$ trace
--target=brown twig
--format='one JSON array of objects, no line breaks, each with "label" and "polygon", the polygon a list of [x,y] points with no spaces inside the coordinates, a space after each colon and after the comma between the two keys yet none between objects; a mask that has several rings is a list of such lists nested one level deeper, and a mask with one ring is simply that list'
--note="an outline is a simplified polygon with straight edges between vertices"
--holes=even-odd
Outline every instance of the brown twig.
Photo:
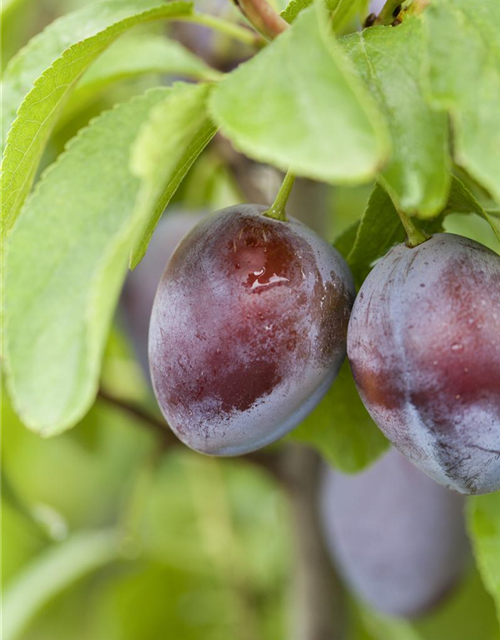
[{"label": "brown twig", "polygon": [[[160,440],[164,449],[175,447],[183,447],[185,446],[176,436],[164,420],[155,416],[139,407],[113,395],[102,389],[98,390],[98,398],[115,407],[125,412],[142,423],[152,431]],[[264,469],[273,476],[277,477],[278,473],[278,454],[272,451],[257,451],[246,455],[241,456],[244,460]]]},{"label": "brown twig", "polygon": [[256,30],[270,40],[273,39],[289,27],[288,23],[272,8],[266,0],[233,0],[236,5]]},{"label": "brown twig", "polygon": [[160,438],[164,446],[172,446],[181,445],[181,443],[171,430],[163,419],[157,417],[137,406],[110,394],[101,388],[98,393],[98,398],[115,407],[123,411],[141,422]]}]

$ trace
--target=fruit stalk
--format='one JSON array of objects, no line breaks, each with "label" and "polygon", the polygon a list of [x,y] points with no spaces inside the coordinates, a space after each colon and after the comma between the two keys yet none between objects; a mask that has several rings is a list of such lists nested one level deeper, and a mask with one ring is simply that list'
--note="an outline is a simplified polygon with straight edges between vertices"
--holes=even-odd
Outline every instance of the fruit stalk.
[{"label": "fruit stalk", "polygon": [[268,217],[285,222],[287,221],[287,217],[285,208],[288,200],[296,177],[289,171],[285,177],[275,200],[271,207],[263,213]]},{"label": "fruit stalk", "polygon": [[410,217],[398,208],[396,208],[397,212],[404,227],[407,235],[407,240],[406,244],[410,247],[415,247],[429,239],[429,236],[422,230],[418,228]]},{"label": "fruit stalk", "polygon": [[269,4],[266,0],[234,0],[236,5],[256,30],[269,40],[273,39],[288,28],[288,24]]},{"label": "fruit stalk", "polygon": [[391,25],[396,19],[400,11],[402,0],[387,0],[385,4],[380,13],[374,22],[375,25]]}]

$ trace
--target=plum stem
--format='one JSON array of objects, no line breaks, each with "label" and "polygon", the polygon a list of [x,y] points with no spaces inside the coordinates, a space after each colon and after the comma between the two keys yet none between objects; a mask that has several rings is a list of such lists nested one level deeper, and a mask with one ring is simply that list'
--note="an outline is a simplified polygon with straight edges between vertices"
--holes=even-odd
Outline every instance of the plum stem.
[{"label": "plum stem", "polygon": [[398,10],[401,5],[403,0],[387,0],[380,13],[377,17],[374,22],[375,25],[391,25],[394,21],[398,14]]},{"label": "plum stem", "polygon": [[274,202],[270,208],[265,211],[263,215],[282,221],[286,222],[287,218],[285,209],[295,180],[295,177],[289,170],[285,177]]},{"label": "plum stem", "polygon": [[266,0],[233,0],[234,3],[255,29],[268,39],[271,40],[287,29],[289,25],[271,6]]},{"label": "plum stem", "polygon": [[420,229],[416,226],[411,218],[405,213],[396,207],[397,212],[403,225],[407,235],[407,240],[406,245],[412,248],[417,246],[428,240],[430,236],[424,231]]}]

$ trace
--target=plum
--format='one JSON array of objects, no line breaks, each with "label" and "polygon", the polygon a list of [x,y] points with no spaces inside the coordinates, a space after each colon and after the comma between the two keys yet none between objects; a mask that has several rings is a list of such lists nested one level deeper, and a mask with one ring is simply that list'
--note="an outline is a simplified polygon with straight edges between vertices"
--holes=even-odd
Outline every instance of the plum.
[{"label": "plum", "polygon": [[440,602],[458,580],[469,563],[470,553],[463,515],[464,498],[439,485],[419,470],[395,449],[392,449],[370,467],[357,475],[345,475],[330,469],[325,472],[320,493],[320,508],[326,543],[342,577],[357,596],[378,611],[395,616],[412,617],[423,614]]},{"label": "plum", "polygon": [[161,409],[173,430],[186,445],[200,452],[215,455],[237,455],[260,448],[278,439],[295,427],[312,410],[329,388],[345,357],[347,324],[354,296],[353,280],[347,265],[335,249],[294,218],[285,222],[262,215],[267,208],[257,205],[237,205],[208,216],[191,231],[174,252],[161,279],[152,312],[149,340],[150,367],[154,390]]},{"label": "plum", "polygon": [[443,485],[465,494],[482,494],[500,489],[500,257],[477,242],[452,234],[438,234],[413,249],[403,245],[396,246],[376,265],[362,286],[353,308],[348,331],[348,354],[357,388],[366,407],[377,424],[396,447],[420,468]]},{"label": "plum", "polygon": [[126,330],[129,335],[137,357],[146,375],[149,376],[148,346],[148,338],[150,318],[156,291],[166,263],[180,241],[202,218],[205,213],[179,210],[175,210],[163,216],[158,225],[149,244],[147,253],[136,269],[128,274],[122,293],[120,304],[120,313]]}]

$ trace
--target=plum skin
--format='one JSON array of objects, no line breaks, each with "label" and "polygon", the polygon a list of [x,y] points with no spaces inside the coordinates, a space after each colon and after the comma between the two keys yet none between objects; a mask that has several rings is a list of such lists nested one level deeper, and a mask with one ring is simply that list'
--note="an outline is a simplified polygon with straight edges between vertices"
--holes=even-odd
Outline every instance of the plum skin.
[{"label": "plum skin", "polygon": [[322,398],[333,381],[345,357],[347,324],[354,297],[354,285],[349,269],[339,253],[313,232],[296,220],[283,222],[262,215],[266,208],[258,205],[237,205],[208,216],[189,233],[173,254],[160,281],[152,312],[149,340],[150,367],[154,390],[160,407],[171,428],[187,446],[205,454],[226,456],[243,454],[270,444],[297,426]]},{"label": "plum skin", "polygon": [[357,596],[377,610],[386,614],[410,618],[422,615],[438,604],[458,581],[469,563],[470,547],[466,534],[463,510],[465,498],[439,485],[418,469],[396,450],[392,449],[367,469],[356,475],[345,475],[330,469],[325,471],[320,492],[320,509],[325,540],[333,560],[346,582]]},{"label": "plum skin", "polygon": [[348,329],[348,355],[358,390],[365,405],[375,421],[392,443],[413,462],[437,481],[461,493],[482,494],[500,489],[500,258],[493,252],[475,241],[451,234],[438,234],[412,250],[403,244],[393,248],[374,268],[364,283],[355,302]]}]

